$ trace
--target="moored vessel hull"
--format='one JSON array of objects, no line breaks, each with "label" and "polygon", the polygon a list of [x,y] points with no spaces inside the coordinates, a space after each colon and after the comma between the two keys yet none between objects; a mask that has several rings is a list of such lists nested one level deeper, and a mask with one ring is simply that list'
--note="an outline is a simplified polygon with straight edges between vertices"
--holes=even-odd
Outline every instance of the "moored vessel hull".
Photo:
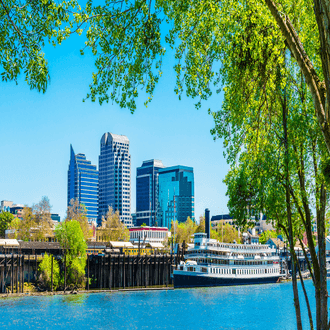
[{"label": "moored vessel hull", "polygon": [[177,274],[173,273],[174,283],[174,288],[180,288],[201,287],[224,286],[246,285],[275,283],[279,280],[279,276],[263,277],[256,278],[256,277],[247,278],[231,277],[233,278],[225,277],[218,277],[198,275],[181,274]]}]

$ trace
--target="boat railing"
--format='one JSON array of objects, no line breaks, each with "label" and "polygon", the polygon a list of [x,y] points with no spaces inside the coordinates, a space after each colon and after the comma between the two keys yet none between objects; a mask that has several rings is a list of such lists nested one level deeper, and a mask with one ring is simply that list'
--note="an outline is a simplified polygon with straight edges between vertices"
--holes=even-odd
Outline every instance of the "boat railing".
[{"label": "boat railing", "polygon": [[194,258],[198,257],[203,258],[213,258],[217,259],[234,260],[256,260],[254,261],[263,260],[279,260],[279,256],[262,256],[258,258],[250,257],[243,257],[236,256],[220,255],[208,253],[195,253],[193,254],[189,254],[185,255],[186,259],[190,258]]},{"label": "boat railing", "polygon": [[[244,269],[242,268],[250,269],[263,268],[272,268],[275,266],[272,264],[266,264],[264,265],[230,265],[230,268],[239,269]],[[221,268],[228,269],[229,264],[223,264],[225,265],[219,264],[208,263],[202,262],[198,262],[197,265],[200,266],[205,266]],[[277,265],[277,268],[280,268],[280,265]]]},{"label": "boat railing", "polygon": [[243,248],[245,249],[233,248],[229,248],[204,246],[200,246],[191,248],[192,250],[197,249],[198,249],[202,251],[211,251],[209,250],[221,251],[227,253],[251,253],[255,254],[270,253],[276,253],[276,249],[274,248],[255,249]]}]

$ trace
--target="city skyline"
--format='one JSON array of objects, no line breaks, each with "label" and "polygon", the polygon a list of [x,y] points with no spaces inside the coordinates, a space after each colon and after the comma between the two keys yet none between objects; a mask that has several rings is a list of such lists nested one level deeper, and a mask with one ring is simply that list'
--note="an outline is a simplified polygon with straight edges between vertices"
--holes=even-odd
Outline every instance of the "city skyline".
[{"label": "city skyline", "polygon": [[[228,166],[223,156],[223,148],[221,139],[214,142],[210,131],[214,126],[213,117],[207,113],[208,107],[215,111],[220,109],[223,96],[215,94],[208,102],[202,102],[201,110],[196,110],[194,105],[197,101],[183,96],[180,102],[174,92],[175,76],[170,58],[164,59],[164,74],[154,93],[153,100],[146,109],[144,105],[145,95],[142,91],[137,102],[137,111],[132,115],[127,109],[120,109],[118,105],[109,103],[102,106],[89,101],[81,102],[87,92],[93,69],[92,56],[87,54],[83,57],[79,55],[79,38],[72,38],[70,44],[65,42],[60,48],[45,47],[49,61],[52,79],[46,93],[42,94],[30,90],[23,79],[19,78],[18,82],[2,83],[2,93],[7,96],[2,98],[0,107],[2,126],[0,133],[2,156],[0,183],[0,200],[9,200],[15,203],[31,205],[41,200],[42,196],[48,196],[53,207],[51,211],[65,217],[67,201],[67,173],[69,156],[68,147],[71,143],[77,151],[85,153],[92,164],[98,164],[100,138],[104,132],[113,132],[128,136],[130,140],[131,168],[133,173],[147,159],[161,159],[165,167],[173,166],[178,164],[193,167],[195,176],[195,216],[197,220],[205,208],[209,208],[212,214],[227,213],[226,185],[222,182],[228,170]],[[131,192],[131,213],[135,212],[136,197],[134,175]]]}]

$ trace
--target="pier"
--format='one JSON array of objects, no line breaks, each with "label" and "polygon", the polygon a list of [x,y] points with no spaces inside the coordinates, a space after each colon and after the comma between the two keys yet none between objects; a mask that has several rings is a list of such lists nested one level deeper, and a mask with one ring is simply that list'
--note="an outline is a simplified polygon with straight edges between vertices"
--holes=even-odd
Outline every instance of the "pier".
[{"label": "pier", "polygon": [[167,286],[172,284],[171,274],[173,266],[183,259],[181,256],[175,256],[167,254],[148,255],[138,256],[132,256],[121,254],[119,255],[97,256],[90,256],[87,261],[87,277],[90,281],[87,280],[87,290],[96,288],[101,289],[128,288],[139,287],[162,286]]},{"label": "pier", "polygon": [[[168,286],[172,284],[171,274],[174,268],[183,258],[183,251],[177,255],[165,254],[161,254],[133,256],[122,254],[96,255],[91,255],[87,256],[86,271],[86,290],[104,290],[138,288],[145,288],[159,286]],[[33,283],[38,289],[38,268],[43,256],[42,254],[23,254],[8,253],[4,254],[0,254],[0,294],[11,293],[24,293],[24,283]],[[53,256],[63,265],[64,258],[63,254]]]}]

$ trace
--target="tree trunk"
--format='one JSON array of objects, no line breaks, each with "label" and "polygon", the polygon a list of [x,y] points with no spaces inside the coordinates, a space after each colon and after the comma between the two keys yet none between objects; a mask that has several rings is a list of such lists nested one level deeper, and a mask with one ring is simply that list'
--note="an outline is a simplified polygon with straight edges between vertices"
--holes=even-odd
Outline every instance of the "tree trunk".
[{"label": "tree trunk", "polygon": [[302,277],[300,265],[298,260],[297,259],[296,253],[294,251],[294,257],[298,266],[299,275],[303,291],[307,307],[309,320],[310,324],[310,329],[313,330],[314,328],[313,324],[313,320],[310,306],[308,297],[304,283],[303,277]]},{"label": "tree trunk", "polygon": [[320,192],[320,205],[317,211],[317,222],[318,240],[318,244],[319,248],[318,253],[320,268],[320,278],[319,276],[320,288],[319,290],[320,294],[320,328],[318,329],[324,330],[328,329],[328,300],[327,281],[326,258],[325,223],[325,212],[326,192],[324,186],[322,186]]},{"label": "tree trunk", "polygon": [[287,109],[285,90],[282,104],[282,113],[284,141],[285,155],[285,187],[286,205],[287,213],[289,241],[291,257],[292,277],[292,282],[294,298],[294,303],[296,315],[297,329],[302,330],[302,325],[299,298],[297,285],[296,270],[296,264],[294,256],[294,241],[293,237],[292,216],[291,209],[290,192],[289,169],[289,157],[288,142],[287,125],[288,107]]}]

